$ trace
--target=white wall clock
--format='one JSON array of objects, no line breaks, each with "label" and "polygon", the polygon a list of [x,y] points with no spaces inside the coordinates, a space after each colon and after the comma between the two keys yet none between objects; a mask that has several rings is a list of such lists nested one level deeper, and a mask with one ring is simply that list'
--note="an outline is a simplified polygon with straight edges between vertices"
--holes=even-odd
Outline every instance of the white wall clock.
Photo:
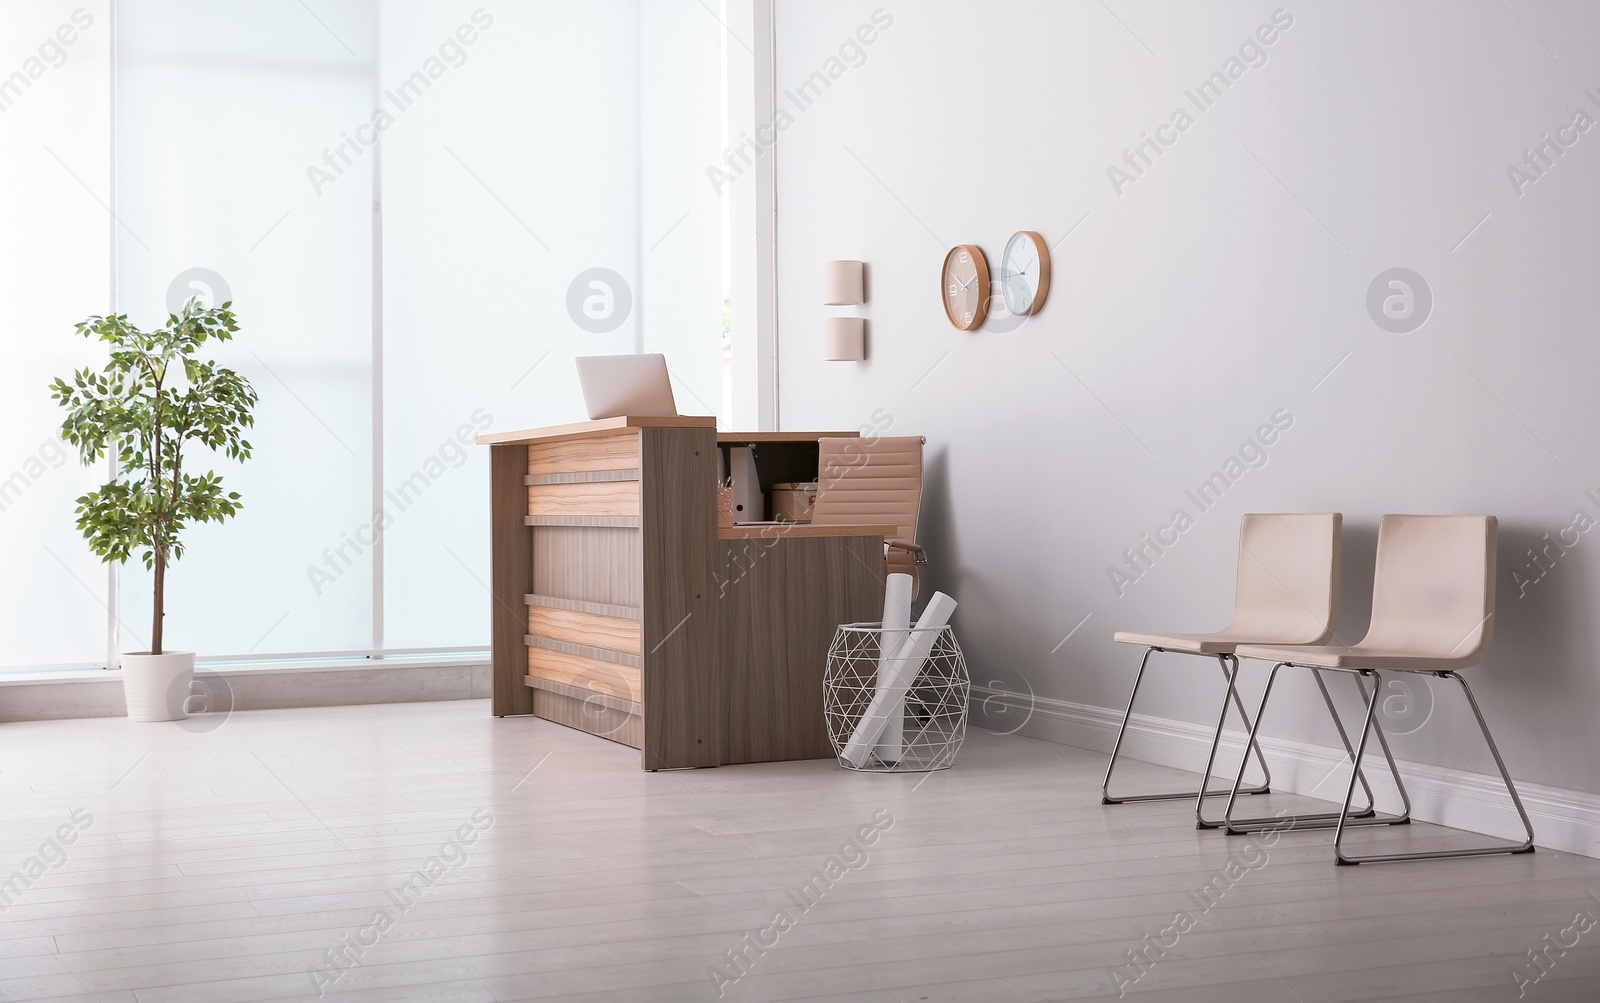
[{"label": "white wall clock", "polygon": [[1040,234],[1033,231],[1018,231],[1008,242],[1003,256],[1001,279],[1002,293],[1007,309],[1014,315],[1027,316],[1037,313],[1044,303],[1048,293],[1050,281],[1050,259],[1048,247]]}]

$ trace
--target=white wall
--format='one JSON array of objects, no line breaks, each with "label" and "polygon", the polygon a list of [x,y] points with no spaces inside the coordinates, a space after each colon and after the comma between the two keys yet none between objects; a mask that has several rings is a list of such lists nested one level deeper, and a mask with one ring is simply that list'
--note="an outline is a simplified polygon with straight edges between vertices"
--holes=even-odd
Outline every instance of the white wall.
[{"label": "white wall", "polygon": [[[1177,3],[999,0],[977,7],[959,0],[779,0],[776,79],[787,89],[819,69],[881,4],[893,24],[781,136],[778,159],[781,427],[852,427],[885,408],[896,432],[926,435],[929,461],[923,528],[935,585],[959,598],[958,629],[978,680],[1096,707],[1122,707],[1139,652],[1111,644],[1114,629],[1216,629],[1228,618],[1238,518],[1244,511],[1341,510],[1345,515],[1343,638],[1364,632],[1377,519],[1385,512],[1490,512],[1501,517],[1499,611],[1492,657],[1470,674],[1515,776],[1536,783],[1600,793],[1596,597],[1600,534],[1588,534],[1520,598],[1527,549],[1583,511],[1600,520],[1600,399],[1595,395],[1600,129],[1592,129],[1519,195],[1506,170],[1579,108],[1600,120],[1600,7],[1580,1]],[[1007,237],[1027,227],[1056,243],[1054,284],[1044,312],[1014,330],[954,331],[938,304],[939,264],[952,243],[980,244],[995,271]],[[851,365],[821,361],[821,262],[844,256],[869,261],[869,362]],[[1451,768],[1493,769],[1458,695],[1441,688],[1438,714],[1395,746],[1400,757]],[[1394,265],[1420,272],[1436,299],[1425,326],[1402,336],[1378,328],[1364,306],[1369,283]],[[1200,513],[1185,496],[1281,408],[1294,422],[1213,509]],[[1151,714],[1202,723],[1215,712],[1214,670],[1169,656],[1168,686],[1142,706]],[[1294,22],[1208,111],[1184,97],[1283,5]],[[1106,570],[1183,506],[1197,523],[1120,597]],[[1181,106],[1196,120],[1138,179],[1116,191],[1106,169]],[[1271,732],[1334,743],[1308,681],[1293,679]]]}]

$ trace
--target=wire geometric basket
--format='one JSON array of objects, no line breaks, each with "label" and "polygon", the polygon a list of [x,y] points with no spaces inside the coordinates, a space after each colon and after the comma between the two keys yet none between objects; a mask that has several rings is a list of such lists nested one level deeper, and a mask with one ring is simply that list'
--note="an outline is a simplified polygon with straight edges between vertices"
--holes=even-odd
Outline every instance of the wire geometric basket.
[{"label": "wire geometric basket", "polygon": [[831,743],[841,767],[862,772],[926,772],[951,767],[965,736],[969,700],[970,680],[964,657],[950,626],[909,629],[906,637],[921,631],[936,631],[930,653],[904,697],[903,740],[899,745],[882,738],[862,765],[856,766],[842,755],[877,692],[882,633],[881,622],[841,624],[829,649],[824,681],[824,709]]}]

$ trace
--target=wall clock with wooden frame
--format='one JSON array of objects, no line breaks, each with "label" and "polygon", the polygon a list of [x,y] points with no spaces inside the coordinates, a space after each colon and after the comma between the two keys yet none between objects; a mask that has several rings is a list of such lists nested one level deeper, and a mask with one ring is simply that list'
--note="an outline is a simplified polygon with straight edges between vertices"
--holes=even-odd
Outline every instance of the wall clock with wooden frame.
[{"label": "wall clock with wooden frame", "polygon": [[1015,316],[1032,316],[1042,308],[1049,291],[1051,268],[1049,248],[1040,233],[1023,230],[1013,235],[1008,242],[1002,258],[1001,288],[1007,310]]},{"label": "wall clock with wooden frame", "polygon": [[945,312],[952,325],[963,331],[973,331],[982,325],[986,316],[991,292],[989,270],[982,251],[975,245],[958,245],[950,249],[944,260],[941,277],[941,292]]}]

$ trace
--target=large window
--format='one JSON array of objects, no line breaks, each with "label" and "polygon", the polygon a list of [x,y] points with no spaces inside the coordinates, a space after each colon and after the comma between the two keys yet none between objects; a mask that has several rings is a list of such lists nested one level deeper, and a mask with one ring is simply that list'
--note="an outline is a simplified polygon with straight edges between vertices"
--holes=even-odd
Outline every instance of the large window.
[{"label": "large window", "polygon": [[0,367],[0,655],[0,660],[15,666],[105,663],[111,600],[110,577],[73,528],[73,500],[92,486],[94,473],[80,469],[57,436],[60,419],[45,389],[50,379],[99,359],[86,345],[69,337],[75,322],[108,306],[110,234],[104,202],[110,197],[110,30],[106,4],[81,4],[40,2],[0,6],[0,333],[5,355]]},{"label": "large window", "polygon": [[[479,432],[581,419],[574,355],[664,351],[682,412],[725,415],[725,212],[706,172],[723,150],[722,23],[699,0],[591,0],[503,5],[415,0],[122,0],[83,7],[91,26],[0,117],[0,301],[16,366],[0,369],[0,472],[25,471],[0,488],[0,560],[23,573],[0,576],[3,664],[105,664],[108,651],[137,649],[148,639],[149,579],[137,562],[108,576],[72,530],[72,499],[105,471],[81,471],[52,448],[59,419],[43,388],[49,376],[98,362],[92,346],[69,335],[76,319],[111,308],[152,325],[185,296],[232,297],[242,333],[218,353],[261,393],[248,464],[216,464],[246,504],[236,521],[189,531],[189,552],[168,576],[168,640],[205,658],[266,659],[482,649],[488,642],[487,455],[470,441]],[[0,73],[23,63],[81,4],[32,3],[0,9]]]}]

